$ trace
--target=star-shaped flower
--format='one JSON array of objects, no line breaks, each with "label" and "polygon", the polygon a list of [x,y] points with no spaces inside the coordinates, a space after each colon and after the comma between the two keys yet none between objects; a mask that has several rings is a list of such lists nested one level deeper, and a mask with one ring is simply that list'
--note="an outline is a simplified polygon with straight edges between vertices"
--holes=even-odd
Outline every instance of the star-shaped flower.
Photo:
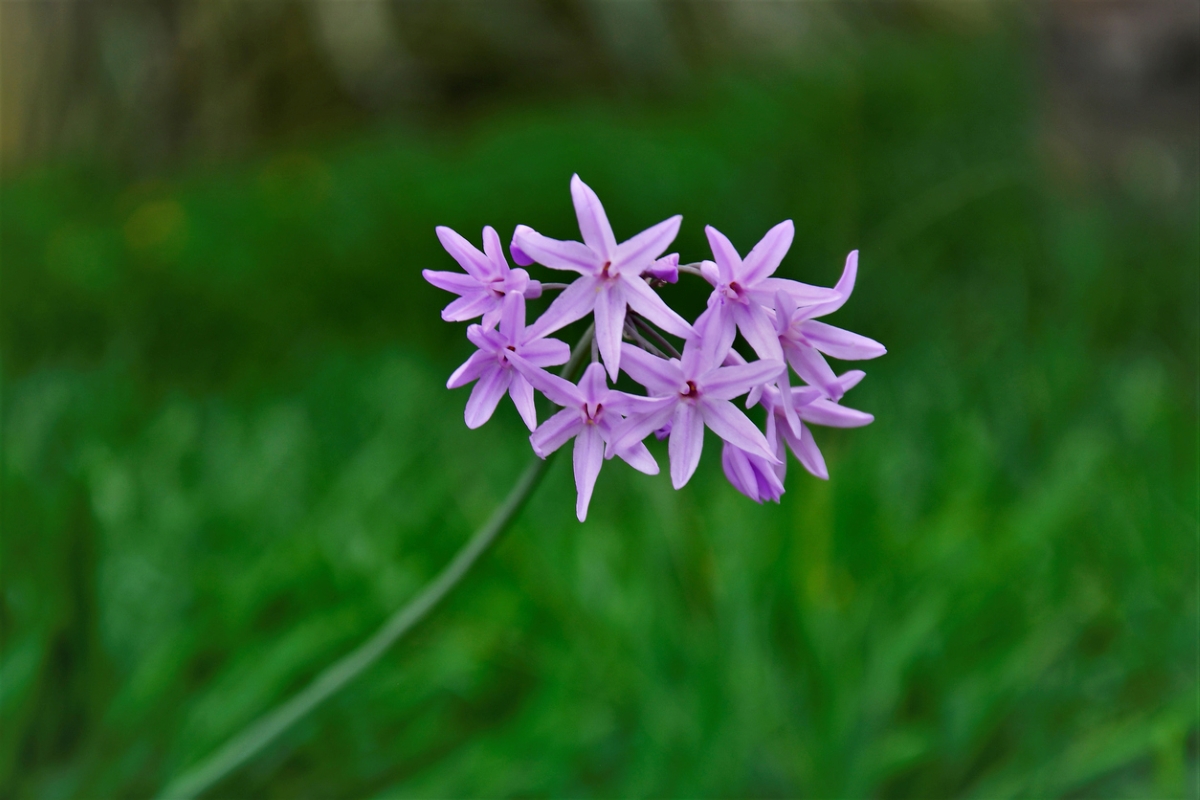
[{"label": "star-shaped flower", "polygon": [[423,277],[434,286],[460,295],[459,299],[451,302],[442,312],[442,318],[447,321],[465,321],[481,316],[484,328],[494,328],[500,317],[503,299],[509,292],[517,292],[529,300],[541,296],[541,283],[530,279],[528,272],[522,268],[511,269],[504,256],[501,242],[495,230],[489,225],[483,229],[484,252],[482,253],[463,237],[448,227],[438,226],[435,231],[443,246],[465,270],[467,274],[444,271],[422,270]]},{"label": "star-shaped flower", "polygon": [[697,467],[702,450],[704,427],[709,427],[721,438],[749,452],[756,453],[771,463],[778,461],[762,432],[730,400],[748,392],[752,387],[772,380],[787,366],[780,360],[764,360],[733,366],[715,366],[697,338],[687,340],[681,359],[661,359],[628,344],[622,345],[627,374],[648,389],[652,397],[642,402],[639,409],[630,414],[616,439],[618,452],[642,441],[646,436],[670,423],[669,447],[672,483],[677,490],[687,483]]},{"label": "star-shaped flower", "polygon": [[525,226],[518,226],[514,234],[513,247],[525,259],[531,259],[549,268],[578,272],[581,276],[560,294],[530,329],[538,335],[549,334],[594,311],[596,341],[609,376],[616,381],[622,352],[620,348],[627,306],[670,333],[684,338],[693,332],[689,323],[667,306],[641,276],[669,246],[676,236],[682,218],[676,215],[618,245],[601,203],[596,195],[576,174],[571,180],[571,191],[583,242],[563,241],[548,238]]},{"label": "star-shaped flower", "polygon": [[478,428],[491,417],[501,397],[507,392],[530,431],[537,427],[533,388],[523,375],[516,369],[514,363],[520,360],[533,367],[545,367],[567,363],[570,356],[570,347],[562,341],[533,336],[524,324],[525,313],[524,298],[518,291],[505,296],[498,331],[477,324],[469,326],[466,337],[479,349],[451,375],[447,383],[449,389],[457,388],[478,380],[465,407],[465,420],[469,429]]},{"label": "star-shaped flower", "polygon": [[822,354],[845,360],[860,360],[873,359],[886,353],[886,349],[879,343],[867,337],[820,322],[813,319],[835,312],[846,302],[853,290],[857,272],[858,251],[852,251],[847,258],[843,274],[834,289],[836,296],[832,299],[803,307],[797,307],[793,296],[781,294],[775,310],[775,329],[784,354],[792,367],[800,377],[808,383],[821,388],[828,397],[834,400],[840,399],[844,390]]},{"label": "star-shaped flower", "polygon": [[577,517],[581,522],[585,520],[593,489],[604,459],[617,455],[644,474],[657,474],[660,469],[643,442],[639,441],[624,450],[616,450],[613,439],[614,432],[622,421],[622,414],[629,412],[642,399],[608,388],[603,367],[597,363],[589,365],[578,386],[543,370],[524,368],[518,361],[518,367],[532,384],[563,409],[550,417],[531,435],[530,441],[536,455],[543,459],[574,437],[575,441],[573,458],[577,497]]}]

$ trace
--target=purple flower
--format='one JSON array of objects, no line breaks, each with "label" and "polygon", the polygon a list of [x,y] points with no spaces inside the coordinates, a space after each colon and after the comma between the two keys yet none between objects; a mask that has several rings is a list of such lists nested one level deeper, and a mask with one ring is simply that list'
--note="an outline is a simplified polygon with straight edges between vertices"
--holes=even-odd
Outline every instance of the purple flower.
[{"label": "purple flower", "polygon": [[776,431],[776,414],[769,414],[767,418],[766,438],[773,446],[778,463],[772,464],[758,454],[746,451],[728,442],[724,443],[722,453],[722,467],[727,478],[738,491],[758,503],[768,499],[778,502],[784,491],[783,480],[786,470],[786,456],[781,439]]},{"label": "purple flower", "polygon": [[743,260],[727,238],[710,225],[704,228],[716,262],[706,261],[701,264],[701,272],[714,289],[708,301],[708,312],[712,321],[705,341],[717,353],[727,350],[738,329],[761,358],[783,360],[783,354],[769,314],[777,293],[785,293],[796,303],[804,305],[835,299],[834,291],[772,276],[790,247],[794,234],[793,222],[787,220],[772,228]]},{"label": "purple flower", "polygon": [[677,283],[679,275],[679,255],[675,253],[655,260],[642,272],[643,277],[647,277],[673,284]]},{"label": "purple flower", "polygon": [[700,340],[692,336],[686,343],[681,359],[662,359],[627,344],[622,345],[625,370],[633,379],[647,388],[652,397],[643,401],[629,416],[615,440],[619,452],[670,422],[669,451],[672,482],[676,490],[686,484],[696,469],[702,451],[704,426],[708,426],[721,438],[774,464],[778,461],[762,432],[730,401],[759,384],[770,381],[787,366],[780,360],[765,360],[734,366],[714,366]]},{"label": "purple flower", "polygon": [[[785,424],[775,424],[775,450],[781,456],[785,442],[807,471],[819,478],[827,480],[829,476],[825,462],[808,426],[803,423],[845,428],[865,426],[875,420],[871,414],[842,406],[823,396],[823,389],[807,386],[791,391],[791,399],[794,410],[801,420],[797,431]],[[772,426],[769,422],[776,418],[786,418],[782,394],[772,387],[763,391],[762,402],[769,412],[768,433]],[[860,370],[852,370],[836,379],[839,397],[855,386],[866,374]],[[787,469],[785,465],[778,473],[781,482]],[[741,489],[735,481],[734,486]]]},{"label": "purple flower", "polygon": [[621,415],[630,411],[640,399],[608,388],[603,367],[596,363],[590,364],[578,386],[562,378],[539,369],[532,369],[518,362],[518,366],[533,385],[563,409],[546,420],[529,438],[535,454],[544,459],[574,436],[574,472],[577,491],[577,517],[581,522],[585,520],[593,489],[604,459],[617,455],[639,471],[651,475],[659,473],[658,465],[644,444],[639,441],[620,451],[614,445],[614,431],[622,421]]},{"label": "purple flower", "polygon": [[512,292],[505,296],[498,331],[477,324],[469,326],[466,337],[479,349],[451,375],[447,383],[448,389],[458,388],[478,379],[466,405],[465,420],[469,429],[477,428],[489,420],[501,398],[507,390],[526,425],[532,432],[537,426],[532,385],[514,367],[520,360],[532,367],[545,367],[567,363],[571,348],[561,340],[536,338],[524,327],[525,299],[519,292]]},{"label": "purple flower", "polygon": [[808,383],[821,388],[828,397],[834,400],[840,399],[844,390],[822,354],[845,360],[860,360],[873,359],[886,353],[886,349],[879,343],[869,338],[814,320],[840,309],[853,291],[857,271],[858,251],[852,251],[847,258],[843,274],[834,289],[837,295],[833,299],[804,307],[797,307],[793,296],[783,295],[778,299],[775,314],[775,328],[781,345],[788,362],[800,377]]},{"label": "purple flower", "polygon": [[599,350],[610,377],[615,380],[619,372],[622,336],[627,305],[667,332],[683,337],[692,334],[692,327],[667,305],[647,284],[641,275],[670,244],[678,233],[681,217],[677,215],[618,245],[597,195],[575,175],[571,182],[571,192],[584,243],[547,238],[526,226],[517,226],[513,241],[517,252],[550,268],[577,272],[581,276],[558,296],[530,329],[538,336],[553,332],[595,311],[595,335]]},{"label": "purple flower", "polygon": [[459,299],[451,302],[442,312],[442,318],[447,321],[465,321],[481,316],[484,328],[494,328],[501,315],[502,301],[509,292],[516,292],[531,300],[541,296],[541,282],[531,280],[527,271],[519,268],[511,270],[505,258],[500,240],[495,230],[490,225],[483,229],[484,252],[482,253],[463,237],[448,227],[438,226],[435,231],[443,246],[465,270],[467,274],[443,271],[422,270],[423,277],[434,286],[460,295]]}]

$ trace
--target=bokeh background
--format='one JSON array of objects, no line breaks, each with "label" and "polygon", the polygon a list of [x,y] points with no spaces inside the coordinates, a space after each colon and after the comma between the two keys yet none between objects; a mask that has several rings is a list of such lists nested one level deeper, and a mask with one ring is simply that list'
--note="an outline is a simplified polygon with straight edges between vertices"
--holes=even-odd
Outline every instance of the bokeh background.
[{"label": "bokeh background", "polygon": [[[706,222],[746,249],[780,219],[795,219],[797,238],[780,274],[831,286],[849,249],[862,250],[859,288],[834,321],[889,347],[845,402],[878,417],[868,429],[817,431],[833,480],[817,481],[792,463],[782,504],[754,505],[723,481],[715,439],[684,491],[613,462],[602,472],[587,524],[576,523],[569,459],[559,459],[509,534],[443,608],[360,679],[210,793],[212,797],[1197,797],[1198,784],[1197,414],[1200,8],[1193,0],[1129,2],[487,2],[147,0],[143,2],[5,2],[0,8],[0,374],[3,380],[0,635],[0,796],[7,798],[145,798],[360,641],[443,565],[503,496],[530,455],[523,426],[507,401],[486,428],[468,432],[461,419],[467,391],[446,392],[443,380],[470,351],[462,329],[437,317],[448,296],[422,283],[421,268],[453,269],[432,231],[444,223],[476,239],[483,224],[575,237],[567,180],[576,171],[602,196],[620,238],[678,212],[684,260],[704,258]],[[704,288],[686,282],[663,292],[689,315],[703,307]]]}]

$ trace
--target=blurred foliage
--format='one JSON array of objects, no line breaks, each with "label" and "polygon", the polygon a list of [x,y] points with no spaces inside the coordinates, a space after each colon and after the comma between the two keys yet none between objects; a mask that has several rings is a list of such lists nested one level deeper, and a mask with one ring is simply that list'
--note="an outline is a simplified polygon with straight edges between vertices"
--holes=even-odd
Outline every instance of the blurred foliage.
[{"label": "blurred foliage", "polygon": [[[796,220],[797,238],[783,273],[830,285],[851,247],[863,250],[857,294],[835,320],[890,347],[846,402],[878,417],[866,430],[817,432],[834,477],[822,484],[792,464],[782,505],[755,506],[724,483],[712,439],[695,480],[681,492],[612,461],[600,478],[588,524],[575,523],[569,464],[558,462],[509,536],[439,613],[366,675],[213,794],[225,797],[473,796],[1182,797],[1197,781],[1196,360],[1197,195],[1158,205],[1047,161],[1035,112],[1036,82],[1021,50],[1000,38],[869,36],[852,56],[794,73],[712,74],[666,106],[598,99],[497,110],[461,130],[382,129],[341,143],[289,149],[252,164],[132,184],[100,166],[47,166],[0,186],[4,403],[0,796],[145,797],[359,641],[442,565],[504,494],[528,454],[525,431],[507,401],[491,425],[471,433],[460,421],[466,394],[441,388],[469,345],[436,315],[448,298],[419,280],[421,267],[451,268],[431,231],[444,223],[472,236],[487,222],[507,236],[518,221],[563,238],[575,232],[566,181],[576,170],[600,192],[620,237],[676,212],[686,218],[678,246],[686,259],[704,257],[703,223],[715,224],[745,248],[782,217]],[[701,308],[702,286],[665,289],[689,313]]]}]

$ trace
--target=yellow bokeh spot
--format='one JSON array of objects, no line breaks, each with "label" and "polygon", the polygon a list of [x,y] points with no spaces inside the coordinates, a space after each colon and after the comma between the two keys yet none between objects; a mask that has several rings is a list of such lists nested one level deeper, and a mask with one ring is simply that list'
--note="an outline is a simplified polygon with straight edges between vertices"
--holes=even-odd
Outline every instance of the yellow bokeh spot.
[{"label": "yellow bokeh spot", "polygon": [[124,227],[124,235],[129,246],[136,250],[144,250],[166,246],[181,246],[186,230],[186,216],[182,207],[177,201],[168,199],[148,202],[141,205],[131,214]]}]

